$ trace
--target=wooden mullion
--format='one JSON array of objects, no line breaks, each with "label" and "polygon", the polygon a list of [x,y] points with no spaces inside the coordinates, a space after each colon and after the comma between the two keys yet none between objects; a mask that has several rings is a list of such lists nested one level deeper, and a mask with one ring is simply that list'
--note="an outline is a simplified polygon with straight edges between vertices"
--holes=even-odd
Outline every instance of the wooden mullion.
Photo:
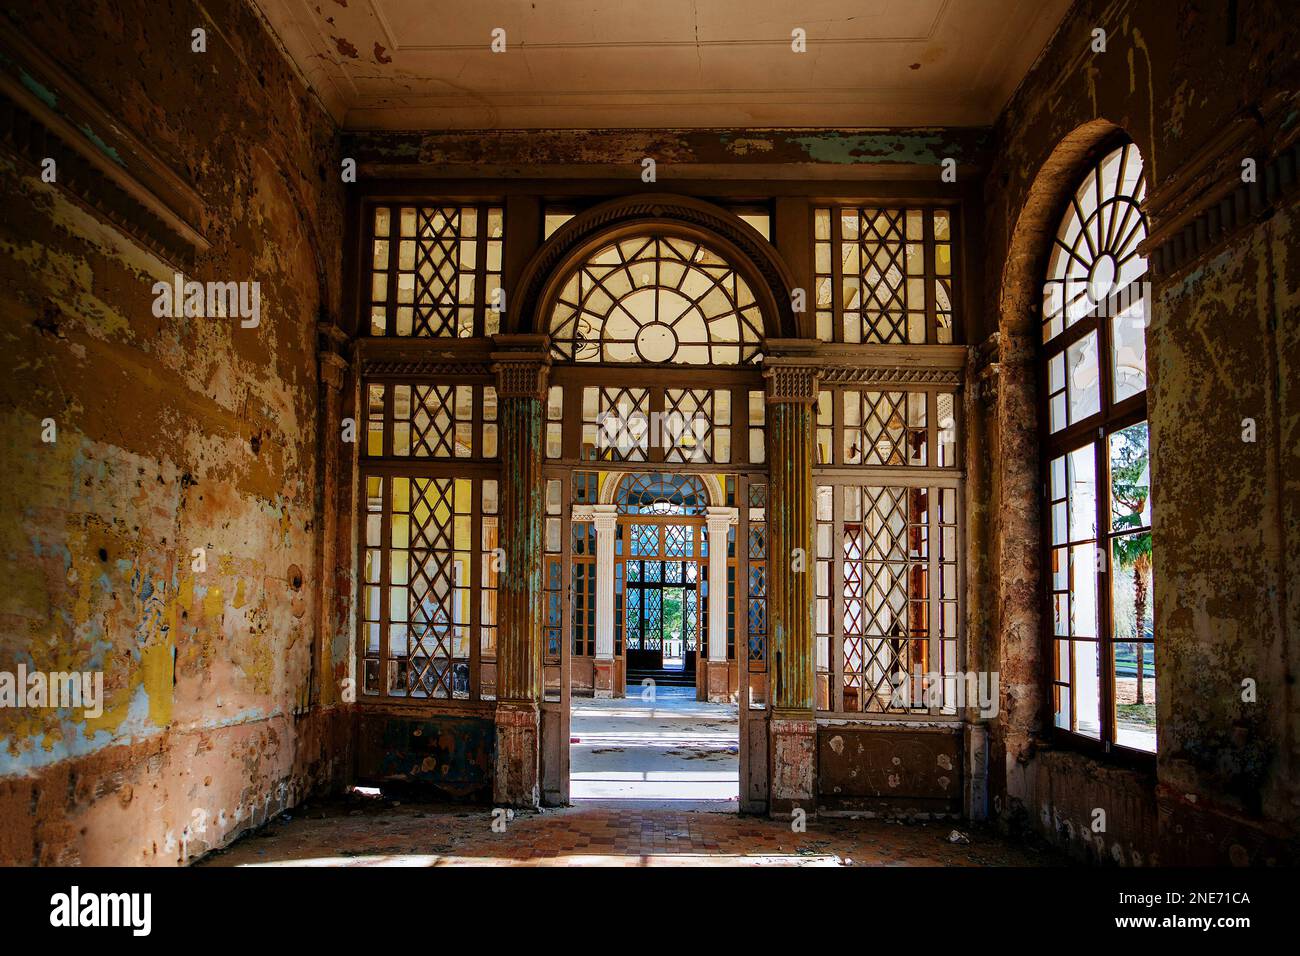
[{"label": "wooden mullion", "polygon": [[470,700],[476,702],[480,701],[481,693],[482,572],[482,508],[483,478],[473,478],[471,482],[471,500],[470,595],[471,606],[470,613]]},{"label": "wooden mullion", "polygon": [[[476,211],[476,233],[475,240],[476,254],[474,278],[475,296],[473,330],[476,336],[485,336],[488,310],[486,283],[487,269],[487,249],[488,211],[491,203],[479,203],[473,207]],[[504,266],[504,227],[503,229],[503,268]]]},{"label": "wooden mullion", "polygon": [[[831,341],[841,343],[848,340],[844,334],[843,267],[842,208],[837,204],[832,204],[828,207],[830,219],[829,238],[831,253],[831,262],[832,300],[831,304],[832,322],[832,332]],[[860,334],[857,341],[862,341]]]},{"label": "wooden mullion", "polygon": [[[921,210],[923,258],[923,291],[925,303],[925,332],[924,343],[929,344],[937,343],[936,284],[938,280],[936,241],[934,235],[934,208],[927,207]],[[904,222],[906,228],[906,212],[904,212]]]},{"label": "wooden mullion", "polygon": [[[361,214],[365,220],[361,230],[364,246],[356,271],[364,275],[364,281],[358,281],[358,286],[364,288],[364,293],[358,295],[357,304],[365,303],[358,318],[359,335],[369,336],[373,335],[371,314],[374,305],[373,298],[375,231],[375,212],[377,207],[372,207],[365,203],[361,203]],[[395,267],[396,249],[392,239],[393,224],[390,212],[388,271],[386,275],[386,282]],[[386,319],[385,335],[387,332],[388,319]],[[388,305],[387,301],[384,307],[387,313]]]},{"label": "wooden mullion", "polygon": [[[398,273],[400,257],[401,233],[401,225],[400,206],[388,205],[390,242],[389,269],[387,274],[386,315],[385,336],[396,336]],[[418,209],[416,219],[416,236],[412,236],[412,242],[416,245],[418,254]]]},{"label": "wooden mullion", "polygon": [[1107,433],[1100,427],[1095,445],[1095,466],[1096,484],[1095,503],[1097,523],[1096,528],[1096,546],[1102,553],[1102,561],[1094,560],[1098,601],[1097,640],[1101,669],[1099,710],[1100,724],[1100,735],[1104,749],[1109,750],[1113,742],[1114,722],[1113,650],[1111,646],[1111,610],[1110,603],[1112,568],[1109,542],[1110,500],[1108,449]]},{"label": "wooden mullion", "polygon": [[844,624],[843,620],[844,580],[844,561],[843,546],[844,530],[843,485],[832,485],[832,579],[831,583],[832,643],[830,661],[834,678],[832,708],[838,712],[844,712]]},{"label": "wooden mullion", "polygon": [[392,552],[391,545],[391,518],[393,494],[393,476],[384,476],[381,491],[382,516],[379,548],[381,552],[380,591],[380,654],[379,697],[386,698],[394,697],[388,683],[388,668],[390,657],[390,591]]},{"label": "wooden mullion", "polygon": [[[395,403],[395,385],[387,385],[384,390],[383,434],[382,447],[384,458],[396,457],[394,453]],[[367,399],[367,419],[369,414],[368,401]],[[412,402],[415,400],[412,387]]]},{"label": "wooden mullion", "polygon": [[560,584],[561,588],[560,603],[561,616],[558,655],[558,662],[560,673],[560,696],[562,703],[567,704],[568,695],[566,685],[565,662],[570,658],[573,638],[574,589],[573,581],[572,520],[571,472],[560,479],[560,520],[561,534],[560,549],[557,556],[561,563]]},{"label": "wooden mullion", "polygon": [[749,676],[750,672],[749,645],[749,597],[748,593],[749,571],[749,488],[750,478],[741,475],[737,480],[738,521],[736,528],[736,561],[737,565],[735,597],[735,632],[734,641],[741,695],[740,702],[742,707],[747,706],[749,701]]},{"label": "wooden mullion", "polygon": [[663,386],[657,385],[650,388],[648,394],[648,422],[646,456],[646,460],[651,463],[662,463],[665,459],[665,450],[659,440],[662,436],[663,431],[662,422],[666,400],[665,394],[666,390]]},{"label": "wooden mullion", "polygon": [[582,450],[581,445],[584,422],[583,415],[583,386],[571,383],[562,386],[563,415],[561,421],[561,458],[576,461],[581,458]]},{"label": "wooden mullion", "polygon": [[[927,447],[926,462],[926,467],[933,468],[939,467],[938,442],[938,429],[937,425],[938,413],[937,391],[932,390],[922,391],[926,412],[926,443]],[[954,398],[954,419],[956,416],[955,399]]]},{"label": "wooden mullion", "polygon": [[[951,343],[958,343],[964,340],[964,310],[960,305],[963,284],[960,279],[966,258],[964,242],[958,243],[961,210],[959,206],[946,207],[949,218],[949,252],[950,270],[948,278],[949,283],[950,339]],[[936,333],[937,331],[937,309],[936,311]]]},{"label": "wooden mullion", "polygon": [[[940,636],[941,604],[940,580],[941,574],[941,544],[942,530],[939,519],[938,487],[932,485],[926,487],[927,535],[927,602],[929,621],[927,640],[929,651],[928,672],[940,674],[941,685],[946,692],[947,687],[942,665],[942,641]],[[939,706],[928,708],[930,714],[938,714],[948,702],[944,699]]]}]

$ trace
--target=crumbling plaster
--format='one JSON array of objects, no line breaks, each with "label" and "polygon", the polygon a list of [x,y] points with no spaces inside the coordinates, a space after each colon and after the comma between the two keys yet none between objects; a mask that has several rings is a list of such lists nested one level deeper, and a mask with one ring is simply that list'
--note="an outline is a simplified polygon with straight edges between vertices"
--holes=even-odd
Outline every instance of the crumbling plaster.
[{"label": "crumbling plaster", "polygon": [[[1294,668],[1297,662],[1296,573],[1296,341],[1293,207],[1239,230],[1195,268],[1175,276],[1153,275],[1153,305],[1147,339],[1152,461],[1159,742],[1157,779],[1044,749],[1039,584],[1036,377],[1037,299],[1053,228],[1065,198],[1112,131],[1129,135],[1143,151],[1151,193],[1173,181],[1236,117],[1255,115],[1266,98],[1297,89],[1294,51],[1299,37],[1293,11],[1278,3],[1240,5],[1236,26],[1227,22],[1228,5],[1186,1],[1175,4],[1136,1],[1077,4],[999,118],[987,188],[986,334],[999,333],[999,381],[988,424],[997,448],[989,491],[991,578],[999,591],[991,622],[1008,698],[993,728],[993,805],[1005,825],[1027,825],[1059,842],[1117,862],[1268,862],[1293,856],[1296,819]],[[1082,841],[1067,835],[1089,827],[1093,806],[1113,809],[1107,834]],[[1244,418],[1257,422],[1257,443],[1242,442]],[[1256,680],[1258,701],[1242,702],[1244,678]],[[1106,53],[1091,50],[1096,28],[1106,30]]]},{"label": "crumbling plaster", "polygon": [[[177,264],[137,245],[6,153],[0,181],[6,213],[0,228],[0,333],[11,370],[0,379],[3,594],[0,605],[0,669],[104,671],[105,704],[98,719],[51,710],[0,709],[0,863],[178,863],[225,842],[316,788],[345,778],[348,748],[340,710],[311,707],[317,624],[317,320],[338,309],[342,207],[335,129],[249,6],[239,0],[159,5],[139,0],[109,2],[8,5],[6,12],[36,45],[69,66],[109,113],[138,134],[201,195],[210,216],[198,226],[212,245],[191,264]],[[156,318],[152,285],[179,272],[198,281],[259,281],[261,325],[243,329],[237,317]],[[207,29],[207,52],[191,52],[191,28]],[[44,419],[54,419],[58,438],[42,442]],[[196,571],[192,552],[202,548],[204,568]]]}]

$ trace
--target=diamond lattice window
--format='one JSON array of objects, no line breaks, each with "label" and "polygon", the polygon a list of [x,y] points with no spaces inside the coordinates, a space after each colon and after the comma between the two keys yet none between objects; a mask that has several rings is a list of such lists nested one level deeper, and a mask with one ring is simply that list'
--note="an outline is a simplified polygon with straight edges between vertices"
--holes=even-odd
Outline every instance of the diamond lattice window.
[{"label": "diamond lattice window", "polygon": [[815,209],[814,222],[815,299],[817,334],[821,340],[851,343],[916,344],[954,342],[955,299],[953,251],[954,212],[944,209],[917,209],[864,206],[828,206]]},{"label": "diamond lattice window", "polygon": [[506,304],[500,290],[504,242],[504,214],[501,206],[477,205],[377,206],[371,213],[369,313],[370,335],[446,337],[473,337],[499,333]]}]

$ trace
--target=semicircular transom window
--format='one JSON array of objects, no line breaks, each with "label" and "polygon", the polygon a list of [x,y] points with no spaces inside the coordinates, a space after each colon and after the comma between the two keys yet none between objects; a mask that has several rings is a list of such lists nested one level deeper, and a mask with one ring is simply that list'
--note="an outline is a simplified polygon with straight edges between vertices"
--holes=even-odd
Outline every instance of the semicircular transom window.
[{"label": "semicircular transom window", "polygon": [[1136,299],[1134,283],[1147,272],[1147,262],[1138,252],[1138,246],[1147,236],[1147,222],[1140,205],[1147,193],[1142,158],[1136,146],[1128,143],[1110,152],[1090,171],[1076,191],[1058,228],[1048,265],[1043,302],[1043,339],[1046,343],[1102,306],[1129,295]]},{"label": "semicircular transom window", "polygon": [[704,513],[710,499],[703,480],[694,475],[658,473],[635,473],[623,478],[615,494],[615,500],[621,514],[636,514],[694,515]]},{"label": "semicircular transom window", "polygon": [[762,315],[751,288],[725,260],[709,248],[692,240],[645,234],[605,244],[576,268],[564,284],[549,321],[553,355],[563,361],[625,363],[680,363],[698,365],[738,365],[760,360]]}]

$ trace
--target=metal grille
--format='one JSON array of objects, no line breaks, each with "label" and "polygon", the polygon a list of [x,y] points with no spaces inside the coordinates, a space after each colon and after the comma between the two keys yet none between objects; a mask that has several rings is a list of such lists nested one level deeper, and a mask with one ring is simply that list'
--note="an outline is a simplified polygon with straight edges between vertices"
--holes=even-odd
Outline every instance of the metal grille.
[{"label": "metal grille", "polygon": [[494,458],[497,454],[496,390],[490,385],[391,384],[368,382],[365,387],[366,403],[366,438],[362,457],[376,458],[383,457],[437,459]]},{"label": "metal grille", "polygon": [[650,412],[649,391],[644,388],[608,388],[586,387],[583,391],[583,459],[606,461],[647,461],[650,442]]},{"label": "metal grille", "polygon": [[881,465],[925,465],[927,457],[926,394],[917,392],[846,391],[841,394],[844,408],[843,451],[845,464]]}]

